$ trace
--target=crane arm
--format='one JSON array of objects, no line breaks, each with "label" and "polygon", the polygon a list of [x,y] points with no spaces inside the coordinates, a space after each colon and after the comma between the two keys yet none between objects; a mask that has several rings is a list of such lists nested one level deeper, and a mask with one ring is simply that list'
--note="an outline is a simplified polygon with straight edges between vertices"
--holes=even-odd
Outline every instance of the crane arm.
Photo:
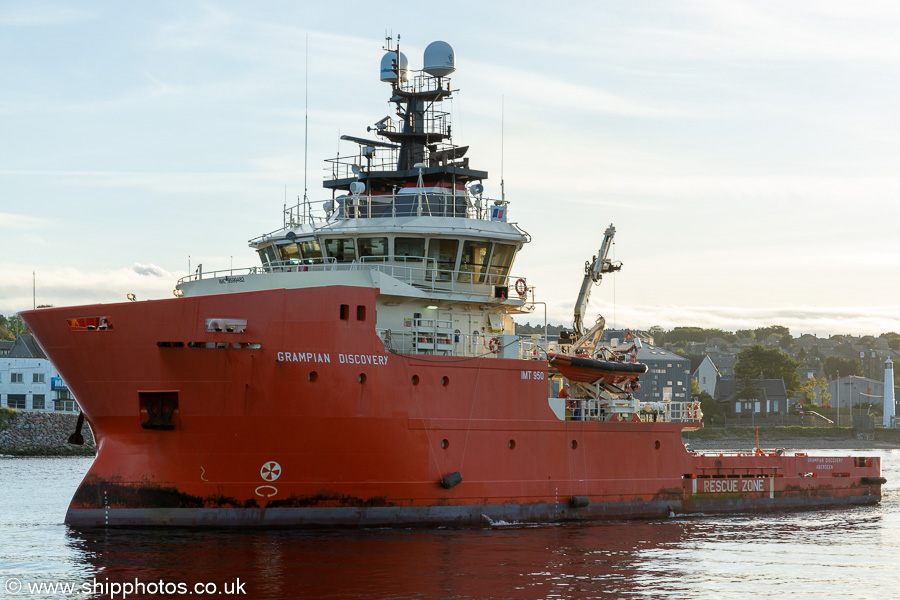
[{"label": "crane arm", "polygon": [[592,285],[600,283],[603,274],[620,270],[623,264],[619,261],[613,262],[608,256],[612,246],[616,229],[611,223],[606,230],[598,253],[592,260],[585,263],[585,272],[583,282],[576,301],[574,313],[574,328],[577,339],[584,335],[584,317],[589,301]]}]

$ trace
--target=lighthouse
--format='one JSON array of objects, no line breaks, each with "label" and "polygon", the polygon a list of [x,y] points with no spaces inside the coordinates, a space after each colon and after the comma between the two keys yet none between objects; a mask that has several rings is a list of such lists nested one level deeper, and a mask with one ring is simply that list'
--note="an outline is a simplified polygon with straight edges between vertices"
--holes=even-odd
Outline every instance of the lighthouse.
[{"label": "lighthouse", "polygon": [[885,373],[883,403],[883,427],[892,427],[893,418],[895,413],[894,384],[892,361],[889,356],[885,363]]}]

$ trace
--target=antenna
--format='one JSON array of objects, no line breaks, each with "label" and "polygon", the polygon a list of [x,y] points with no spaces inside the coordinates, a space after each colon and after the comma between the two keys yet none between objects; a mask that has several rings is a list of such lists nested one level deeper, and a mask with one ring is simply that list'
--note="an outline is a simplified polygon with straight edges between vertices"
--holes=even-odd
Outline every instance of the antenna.
[{"label": "antenna", "polygon": [[305,221],[307,216],[311,217],[311,206],[309,205],[307,181],[308,166],[308,32],[306,36],[305,79],[305,97],[304,150],[304,192],[303,205],[304,209],[303,221]]},{"label": "antenna", "polygon": [[501,96],[501,183],[500,181],[501,189],[501,199],[505,204],[504,170],[504,152],[505,130],[505,96]]}]

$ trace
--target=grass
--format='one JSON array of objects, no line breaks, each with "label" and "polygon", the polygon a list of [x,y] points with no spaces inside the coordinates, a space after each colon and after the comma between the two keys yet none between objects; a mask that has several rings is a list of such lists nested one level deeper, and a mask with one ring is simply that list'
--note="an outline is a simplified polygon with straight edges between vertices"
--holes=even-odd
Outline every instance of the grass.
[{"label": "grass", "polygon": [[12,423],[17,417],[19,413],[16,409],[14,409],[7,407],[0,407],[0,431],[6,430],[10,427]]}]

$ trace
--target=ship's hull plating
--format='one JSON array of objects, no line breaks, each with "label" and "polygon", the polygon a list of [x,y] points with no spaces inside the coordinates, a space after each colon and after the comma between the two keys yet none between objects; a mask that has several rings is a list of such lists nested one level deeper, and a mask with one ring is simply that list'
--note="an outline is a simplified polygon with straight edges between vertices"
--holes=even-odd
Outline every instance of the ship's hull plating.
[{"label": "ship's hull plating", "polygon": [[333,287],[225,294],[136,303],[42,309],[22,314],[80,403],[98,442],[98,456],[72,500],[65,521],[80,526],[158,525],[181,526],[351,526],[486,525],[499,522],[532,522],[661,517],[672,513],[766,511],[873,503],[880,501],[879,458],[825,458],[780,455],[698,456],[684,450],[680,424],[614,420],[606,422],[560,420],[547,397],[547,361],[402,355],[389,352],[375,330],[375,288]]}]

